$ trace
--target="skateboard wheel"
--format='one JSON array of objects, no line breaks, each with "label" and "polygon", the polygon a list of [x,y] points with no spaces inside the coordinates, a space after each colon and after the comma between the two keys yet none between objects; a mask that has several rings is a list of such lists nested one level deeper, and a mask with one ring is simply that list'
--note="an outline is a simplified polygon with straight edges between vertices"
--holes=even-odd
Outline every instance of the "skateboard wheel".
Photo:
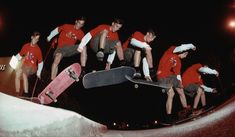
[{"label": "skateboard wheel", "polygon": [[79,80],[79,78],[75,78],[77,79],[74,81],[78,82]]},{"label": "skateboard wheel", "polygon": [[135,84],[134,87],[137,88],[139,87],[138,84]]}]

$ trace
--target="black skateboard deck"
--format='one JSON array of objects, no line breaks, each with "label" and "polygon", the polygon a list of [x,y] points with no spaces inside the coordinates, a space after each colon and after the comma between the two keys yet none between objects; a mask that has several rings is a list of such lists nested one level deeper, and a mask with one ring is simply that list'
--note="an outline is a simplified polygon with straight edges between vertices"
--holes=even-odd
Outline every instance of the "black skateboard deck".
[{"label": "black skateboard deck", "polygon": [[132,77],[133,77],[134,73],[135,73],[135,69],[131,67],[126,66],[122,66],[122,67],[113,68],[109,70],[104,70],[93,72],[87,73],[83,78],[83,84],[84,88],[88,89],[91,88],[106,86],[118,84],[128,81],[127,80],[125,77],[125,75]]},{"label": "black skateboard deck", "polygon": [[184,118],[178,118],[178,120],[173,120],[175,121],[171,123],[159,122],[160,125],[167,126],[177,125],[180,124],[191,121],[194,121],[201,118],[202,117],[207,115],[213,112],[213,111],[215,107],[216,106],[209,106],[211,107],[207,107],[209,108],[198,110],[202,112],[198,113],[200,114],[194,115],[191,114]]},{"label": "black skateboard deck", "polygon": [[197,110],[202,112],[200,112],[200,113],[196,115],[192,115],[192,114],[185,118],[177,120],[175,123],[176,124],[184,123],[185,122],[189,121],[193,121],[202,117],[203,116],[204,116],[212,112],[214,111],[212,110],[216,107],[215,106],[211,106],[205,109]]}]

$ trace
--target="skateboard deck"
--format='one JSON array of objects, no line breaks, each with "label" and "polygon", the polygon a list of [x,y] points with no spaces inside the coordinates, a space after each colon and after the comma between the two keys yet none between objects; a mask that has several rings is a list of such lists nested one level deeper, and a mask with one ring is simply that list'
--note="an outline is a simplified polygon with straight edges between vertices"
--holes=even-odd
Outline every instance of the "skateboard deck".
[{"label": "skateboard deck", "polygon": [[189,121],[193,121],[202,117],[203,116],[204,116],[212,112],[214,111],[212,110],[216,107],[214,106],[210,106],[209,108],[198,110],[200,111],[199,114],[196,115],[192,115],[192,114],[185,118],[180,119],[175,122],[175,124],[178,124],[183,123]]},{"label": "skateboard deck", "polygon": [[74,63],[63,70],[54,80],[50,82],[44,90],[38,95],[38,99],[40,100],[41,104],[49,104],[53,102],[57,102],[57,100],[56,98],[63,92],[72,84],[76,81],[79,81],[79,77],[81,72],[81,68],[80,64],[76,63]]},{"label": "skateboard deck", "polygon": [[158,82],[148,81],[140,79],[134,79],[131,77],[127,75],[124,77],[131,82],[135,84],[134,87],[137,88],[140,86],[137,84],[145,85],[154,86],[162,88],[167,89],[171,88],[173,86],[170,84],[161,84]]},{"label": "skateboard deck", "polygon": [[132,77],[135,72],[135,69],[131,67],[126,66],[122,66],[122,67],[113,68],[109,70],[104,70],[93,72],[87,73],[83,78],[83,84],[84,88],[88,89],[91,88],[106,86],[118,84],[122,83],[128,80],[125,77],[125,75]]},{"label": "skateboard deck", "polygon": [[206,109],[202,109],[198,111],[202,111],[198,114],[197,115],[193,115],[191,114],[186,117],[182,118],[178,118],[178,120],[174,120],[174,122],[172,124],[168,123],[160,122],[158,123],[164,126],[169,126],[176,125],[187,122],[192,121],[199,119],[203,116],[205,116],[213,112],[213,110],[215,107],[216,106],[211,106]]}]

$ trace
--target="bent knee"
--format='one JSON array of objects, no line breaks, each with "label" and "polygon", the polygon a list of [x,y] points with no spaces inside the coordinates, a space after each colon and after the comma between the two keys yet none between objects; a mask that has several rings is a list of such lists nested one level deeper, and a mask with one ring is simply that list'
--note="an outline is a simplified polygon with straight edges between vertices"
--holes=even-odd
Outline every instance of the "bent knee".
[{"label": "bent knee", "polygon": [[172,88],[167,92],[168,96],[169,97],[173,98],[175,94],[174,90]]},{"label": "bent knee", "polygon": [[117,48],[118,47],[122,47],[121,43],[122,42],[118,41],[115,46]]},{"label": "bent knee", "polygon": [[57,53],[55,56],[54,61],[53,63],[58,65],[59,64],[62,57],[62,54],[61,53]]},{"label": "bent knee", "polygon": [[204,94],[204,92],[202,88],[198,88],[197,94]]},{"label": "bent knee", "polygon": [[152,49],[150,48],[146,48],[145,50],[146,54],[150,53]]}]

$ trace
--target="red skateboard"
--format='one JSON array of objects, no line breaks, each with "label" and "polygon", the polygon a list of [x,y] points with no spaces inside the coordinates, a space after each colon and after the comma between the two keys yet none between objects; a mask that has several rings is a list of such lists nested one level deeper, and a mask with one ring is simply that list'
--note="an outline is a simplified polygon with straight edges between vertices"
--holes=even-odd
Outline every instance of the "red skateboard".
[{"label": "red skateboard", "polygon": [[79,77],[81,72],[81,68],[80,64],[76,63],[74,63],[66,68],[52,81],[47,86],[38,96],[38,100],[39,99],[41,104],[49,104],[53,102],[57,102],[57,100],[56,98],[63,92],[72,84],[76,81],[78,82],[79,81]]}]

